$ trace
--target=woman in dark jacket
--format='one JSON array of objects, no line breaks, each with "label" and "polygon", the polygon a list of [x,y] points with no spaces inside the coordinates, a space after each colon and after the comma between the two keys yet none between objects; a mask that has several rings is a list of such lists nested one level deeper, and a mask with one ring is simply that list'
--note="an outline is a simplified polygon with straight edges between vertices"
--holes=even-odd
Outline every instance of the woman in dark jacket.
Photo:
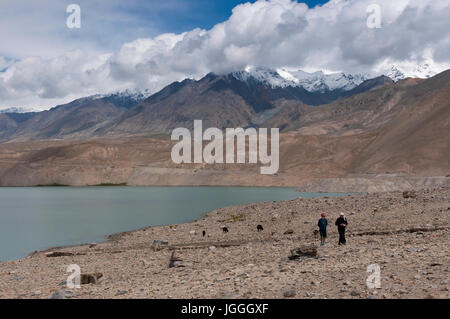
[{"label": "woman in dark jacket", "polygon": [[335,225],[338,226],[339,238],[339,245],[343,244],[344,245],[346,244],[345,233],[346,227],[348,223],[344,213],[340,213],[340,217],[336,220]]}]

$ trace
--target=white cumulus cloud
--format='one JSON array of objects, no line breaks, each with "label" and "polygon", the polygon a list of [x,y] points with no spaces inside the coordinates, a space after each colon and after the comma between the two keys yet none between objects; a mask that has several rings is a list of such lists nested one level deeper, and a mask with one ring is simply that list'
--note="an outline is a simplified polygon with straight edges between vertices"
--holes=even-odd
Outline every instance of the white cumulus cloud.
[{"label": "white cumulus cloud", "polygon": [[[428,65],[428,71],[434,74],[450,67],[450,0],[333,0],[322,6],[308,8],[305,4],[289,0],[261,0],[256,2],[238,5],[228,20],[213,27],[209,30],[195,29],[179,34],[163,34],[150,38],[140,38],[125,44],[116,52],[105,54],[94,54],[80,50],[73,50],[55,58],[26,57],[7,65],[5,58],[0,57],[0,71],[6,67],[6,71],[0,72],[0,107],[23,106],[48,108],[54,103],[66,102],[76,97],[135,87],[155,92],[171,82],[189,77],[198,79],[209,72],[222,73],[243,69],[248,65],[258,65],[274,68],[301,68],[305,70],[324,70],[380,74],[394,65],[414,75],[418,65]],[[367,28],[368,6],[375,3],[381,7],[381,28]]]}]

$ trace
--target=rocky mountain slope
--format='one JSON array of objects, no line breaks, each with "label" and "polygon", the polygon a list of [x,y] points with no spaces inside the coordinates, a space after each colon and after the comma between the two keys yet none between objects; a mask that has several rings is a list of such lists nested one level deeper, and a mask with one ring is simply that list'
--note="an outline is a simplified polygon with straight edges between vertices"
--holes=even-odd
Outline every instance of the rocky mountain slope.
[{"label": "rocky mountain slope", "polygon": [[[398,189],[409,185],[414,188],[437,185],[447,185],[450,171],[450,70],[425,80],[407,79],[396,82],[384,77],[365,81],[356,88],[363,86],[370,89],[325,105],[309,106],[291,97],[292,91],[257,85],[247,90],[249,84],[224,76],[210,75],[199,81],[187,80],[174,84],[130,107],[119,107],[104,98],[95,99],[95,106],[78,101],[48,112],[49,123],[45,122],[44,112],[10,121],[11,117],[0,117],[0,125],[16,127],[16,132],[24,133],[14,140],[0,145],[0,186],[29,186],[42,184],[93,185],[104,183],[126,183],[130,185],[243,185],[274,186],[327,185],[338,185],[334,183],[320,183],[321,179],[349,177],[358,178],[356,184],[370,176],[387,175],[393,177],[374,183],[370,190]],[[151,132],[163,132],[173,125],[191,127],[193,119],[205,119],[204,127],[210,126],[227,127],[245,126],[249,123],[264,127],[279,127],[282,133],[280,137],[280,170],[274,176],[260,176],[259,165],[240,164],[236,165],[173,164],[170,154],[173,143],[166,134],[155,134]],[[39,141],[27,141],[24,127],[18,128],[16,121],[22,121],[44,139]],[[422,178],[429,176],[441,176],[446,180]],[[408,176],[419,177],[413,184]],[[54,139],[69,136],[78,138]],[[73,120],[76,115],[83,121]]]},{"label": "rocky mountain slope", "polygon": [[134,92],[128,91],[79,99],[65,105],[61,105],[44,112],[22,114],[9,112],[0,114],[0,141],[17,141],[56,138],[74,138],[78,139],[99,136],[149,134],[162,133],[167,134],[175,127],[185,127],[192,128],[193,119],[203,119],[206,125],[222,128],[242,126],[257,126],[285,107],[308,105],[312,106],[321,105],[366,91],[389,82],[389,78],[367,79],[361,75],[334,74],[328,75],[318,72],[310,74],[302,71],[289,73],[285,70],[276,71],[264,68],[253,68],[224,75],[209,74],[198,81],[187,79],[181,82],[175,82],[151,96],[148,92]]}]

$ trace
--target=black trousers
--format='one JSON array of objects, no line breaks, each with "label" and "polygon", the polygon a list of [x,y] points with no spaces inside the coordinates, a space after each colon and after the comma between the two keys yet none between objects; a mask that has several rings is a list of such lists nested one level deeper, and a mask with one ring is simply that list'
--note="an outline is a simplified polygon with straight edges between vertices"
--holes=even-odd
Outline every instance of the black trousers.
[{"label": "black trousers", "polygon": [[339,236],[339,245],[344,244],[346,243],[345,234],[345,228],[338,228]]}]

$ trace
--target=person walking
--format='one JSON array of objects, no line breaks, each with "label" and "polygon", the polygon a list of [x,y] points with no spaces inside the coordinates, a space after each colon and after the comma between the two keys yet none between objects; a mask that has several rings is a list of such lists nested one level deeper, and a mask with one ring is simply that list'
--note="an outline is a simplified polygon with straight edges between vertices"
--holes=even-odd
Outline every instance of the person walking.
[{"label": "person walking", "polygon": [[347,220],[344,214],[344,213],[341,212],[339,218],[336,220],[335,225],[338,226],[339,238],[339,245],[343,244],[344,245],[346,244],[345,233],[346,227],[348,224]]},{"label": "person walking", "polygon": [[319,245],[323,246],[325,243],[325,242],[327,235],[326,230],[328,223],[327,219],[326,218],[326,214],[322,212],[321,217],[318,222],[319,231],[320,235],[321,244]]}]

